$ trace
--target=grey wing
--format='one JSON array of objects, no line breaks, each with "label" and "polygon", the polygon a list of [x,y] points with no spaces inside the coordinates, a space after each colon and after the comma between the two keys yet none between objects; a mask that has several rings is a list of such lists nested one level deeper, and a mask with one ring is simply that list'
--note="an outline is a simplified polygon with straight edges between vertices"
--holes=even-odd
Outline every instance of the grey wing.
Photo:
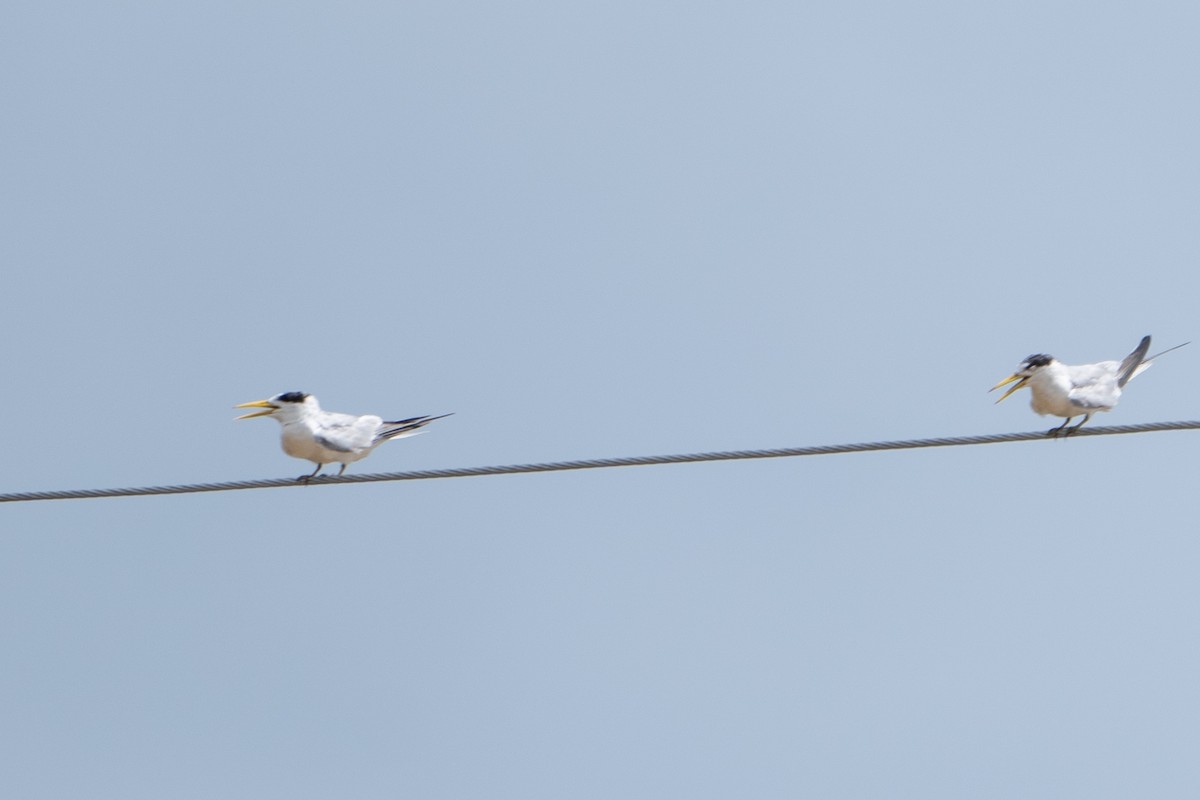
[{"label": "grey wing", "polygon": [[1070,376],[1073,387],[1068,394],[1071,403],[1087,410],[1110,409],[1116,405],[1121,393],[1117,378],[1119,365],[1115,360],[1088,365],[1083,365],[1071,368]]},{"label": "grey wing", "polygon": [[379,426],[378,418],[368,417],[355,417],[348,415],[341,415],[325,422],[320,429],[314,433],[314,439],[325,448],[338,452],[353,453],[371,446],[375,433]]},{"label": "grey wing", "polygon": [[1151,343],[1151,336],[1147,335],[1140,342],[1136,349],[1122,361],[1117,372],[1117,387],[1122,388],[1138,372],[1138,368],[1145,359]]}]

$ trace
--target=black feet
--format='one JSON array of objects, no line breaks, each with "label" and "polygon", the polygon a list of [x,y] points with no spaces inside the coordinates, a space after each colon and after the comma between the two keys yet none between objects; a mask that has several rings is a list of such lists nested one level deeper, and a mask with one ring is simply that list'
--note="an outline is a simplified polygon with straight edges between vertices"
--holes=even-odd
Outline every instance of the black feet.
[{"label": "black feet", "polygon": [[1075,433],[1090,419],[1091,415],[1089,414],[1084,416],[1083,420],[1075,426],[1067,428],[1073,417],[1068,417],[1061,426],[1054,428],[1047,432],[1047,437],[1060,438],[1065,438]]},{"label": "black feet", "polygon": [[324,466],[324,464],[318,464],[314,472],[306,475],[303,475],[297,478],[297,482],[301,482],[307,484],[320,473]]},{"label": "black feet", "polygon": [[1048,431],[1046,435],[1049,437],[1058,438],[1068,435],[1070,432],[1066,430],[1068,425],[1073,418],[1068,417],[1063,424]]}]

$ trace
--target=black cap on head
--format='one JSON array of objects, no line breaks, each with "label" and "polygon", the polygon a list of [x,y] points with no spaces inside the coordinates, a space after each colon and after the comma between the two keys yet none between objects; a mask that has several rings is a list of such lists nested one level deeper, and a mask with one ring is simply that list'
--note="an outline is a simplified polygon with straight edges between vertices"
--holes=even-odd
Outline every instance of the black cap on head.
[{"label": "black cap on head", "polygon": [[276,399],[282,402],[293,403],[301,403],[305,401],[309,395],[305,393],[296,391],[279,394]]},{"label": "black cap on head", "polygon": [[1030,367],[1043,367],[1049,365],[1053,358],[1046,354],[1034,354],[1025,359],[1024,364]]}]

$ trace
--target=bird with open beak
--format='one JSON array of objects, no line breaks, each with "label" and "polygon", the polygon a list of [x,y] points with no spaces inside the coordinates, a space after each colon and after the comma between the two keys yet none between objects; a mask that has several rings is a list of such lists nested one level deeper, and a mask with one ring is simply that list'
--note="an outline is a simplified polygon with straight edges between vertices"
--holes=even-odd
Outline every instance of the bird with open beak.
[{"label": "bird with open beak", "polygon": [[239,404],[235,408],[255,408],[260,410],[238,416],[238,420],[267,416],[274,417],[282,425],[281,446],[287,455],[317,463],[316,471],[299,479],[306,481],[317,475],[327,463],[341,463],[339,475],[343,474],[348,464],[366,458],[381,442],[417,435],[426,424],[449,415],[415,417],[396,421],[385,421],[374,415],[361,416],[323,411],[314,396],[301,392],[285,392],[267,399]]},{"label": "bird with open beak", "polygon": [[[1031,407],[1038,414],[1065,417],[1064,424],[1047,432],[1052,436],[1069,435],[1075,432],[1097,412],[1111,410],[1118,402],[1127,383],[1150,366],[1153,359],[1184,345],[1178,345],[1147,359],[1151,338],[1148,334],[1131,353],[1119,362],[1114,360],[1082,365],[1065,365],[1046,353],[1031,355],[1022,362],[1013,374],[998,383],[990,391],[1013,384],[996,402],[1001,402],[1023,387],[1031,390]],[[1084,419],[1072,428],[1067,427],[1073,418],[1082,415]]]}]

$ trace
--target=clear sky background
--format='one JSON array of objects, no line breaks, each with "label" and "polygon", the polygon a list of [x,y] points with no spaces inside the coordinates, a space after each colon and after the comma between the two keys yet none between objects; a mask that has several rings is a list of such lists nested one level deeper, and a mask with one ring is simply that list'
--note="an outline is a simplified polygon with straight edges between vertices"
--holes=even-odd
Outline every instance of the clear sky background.
[{"label": "clear sky background", "polygon": [[[0,13],[0,348],[4,362],[2,491],[89,488],[293,476],[311,468],[281,453],[273,420],[234,421],[233,404],[302,389],[333,410],[399,416],[456,412],[423,436],[389,444],[351,470],[366,472],[1036,430],[1058,423],[1032,414],[1026,392],[997,407],[986,390],[1034,351],[1075,363],[1122,357],[1148,332],[1158,349],[1199,337],[1200,12],[1193,3],[706,2],[88,3],[9,2]],[[23,798],[950,798],[1196,796],[1200,789],[1200,602],[1194,434],[1183,432],[912,452],[152,498],[11,504],[0,511],[0,795]],[[1200,418],[1200,353],[1193,344],[1138,378],[1102,425]]]}]

